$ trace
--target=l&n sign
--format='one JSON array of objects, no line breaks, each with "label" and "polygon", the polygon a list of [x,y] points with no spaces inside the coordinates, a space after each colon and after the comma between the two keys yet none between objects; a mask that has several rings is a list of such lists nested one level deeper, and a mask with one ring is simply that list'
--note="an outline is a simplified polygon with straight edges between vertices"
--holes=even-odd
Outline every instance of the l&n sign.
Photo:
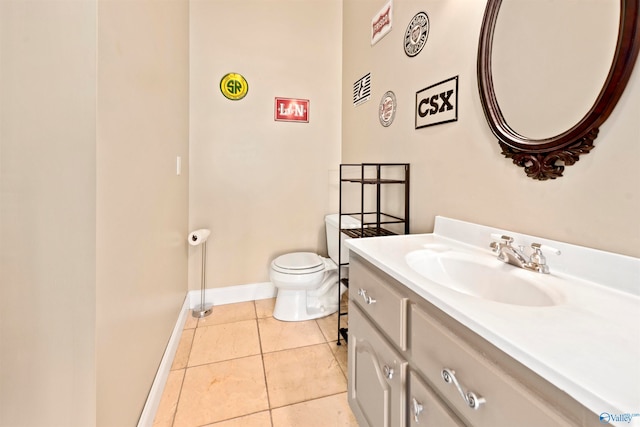
[{"label": "l&n sign", "polygon": [[279,121],[308,122],[309,120],[309,100],[305,99],[275,98],[275,105],[274,120]]}]

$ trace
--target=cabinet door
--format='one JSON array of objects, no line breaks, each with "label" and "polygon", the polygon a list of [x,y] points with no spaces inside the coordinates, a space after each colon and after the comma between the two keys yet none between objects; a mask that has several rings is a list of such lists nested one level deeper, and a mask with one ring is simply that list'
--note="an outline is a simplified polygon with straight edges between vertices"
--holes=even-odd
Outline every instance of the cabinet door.
[{"label": "cabinet door", "polygon": [[408,298],[388,283],[389,278],[382,278],[379,270],[368,267],[357,255],[352,255],[350,267],[350,297],[369,318],[375,323],[377,328],[381,331],[402,351],[406,351],[406,323]]},{"label": "cabinet door", "polygon": [[434,393],[418,375],[414,371],[410,370],[409,375],[409,382],[407,396],[407,409],[410,427],[463,427],[464,425]]},{"label": "cabinet door", "polygon": [[348,374],[349,404],[361,427],[404,427],[404,414],[403,389],[405,382],[407,362],[400,357],[354,304],[350,304],[349,311]]}]

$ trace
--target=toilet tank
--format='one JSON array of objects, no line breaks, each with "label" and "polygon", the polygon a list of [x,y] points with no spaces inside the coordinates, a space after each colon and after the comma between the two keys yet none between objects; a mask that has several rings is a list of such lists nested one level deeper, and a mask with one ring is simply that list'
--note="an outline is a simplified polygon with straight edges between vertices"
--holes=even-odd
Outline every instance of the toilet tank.
[{"label": "toilet tank", "polygon": [[[342,246],[340,263],[338,260],[338,237],[339,229],[338,224],[339,218],[339,214],[330,214],[325,217],[327,244],[329,256],[336,264],[345,264],[349,262],[349,251],[343,243],[345,239],[350,238],[342,232],[340,236],[340,245]],[[350,216],[342,215],[342,229],[351,228],[360,228],[361,226],[360,221]]]}]

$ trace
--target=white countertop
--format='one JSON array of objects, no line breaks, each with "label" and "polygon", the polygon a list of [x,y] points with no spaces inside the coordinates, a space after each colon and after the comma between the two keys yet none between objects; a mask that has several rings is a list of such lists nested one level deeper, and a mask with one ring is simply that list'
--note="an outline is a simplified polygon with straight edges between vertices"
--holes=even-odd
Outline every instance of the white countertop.
[{"label": "white countertop", "polygon": [[[408,235],[347,240],[347,247],[512,357],[517,360],[597,414],[640,414],[640,283],[640,259],[624,256],[441,217],[437,217],[434,234]],[[507,234],[515,238],[515,243],[528,245],[534,241],[561,249],[562,255],[546,255],[551,273],[544,278],[556,287],[563,299],[558,305],[539,307],[504,304],[467,295],[430,281],[409,267],[404,256],[413,251],[436,246],[495,258],[489,249],[490,233]],[[640,424],[640,415],[632,418],[632,425]],[[525,274],[541,274],[522,270]]]}]

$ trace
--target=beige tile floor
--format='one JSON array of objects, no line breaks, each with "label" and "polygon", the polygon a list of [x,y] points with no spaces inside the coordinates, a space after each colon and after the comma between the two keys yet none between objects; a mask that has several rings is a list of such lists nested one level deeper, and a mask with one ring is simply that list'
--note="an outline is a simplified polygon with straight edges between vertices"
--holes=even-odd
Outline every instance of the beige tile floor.
[{"label": "beige tile floor", "polygon": [[[320,319],[301,322],[282,322],[272,317],[274,299],[216,306],[210,316],[199,320],[189,316],[186,322],[154,423],[154,427],[329,427],[358,426],[347,402],[347,345],[337,346],[337,314]],[[340,322],[346,322],[345,315]]]}]

